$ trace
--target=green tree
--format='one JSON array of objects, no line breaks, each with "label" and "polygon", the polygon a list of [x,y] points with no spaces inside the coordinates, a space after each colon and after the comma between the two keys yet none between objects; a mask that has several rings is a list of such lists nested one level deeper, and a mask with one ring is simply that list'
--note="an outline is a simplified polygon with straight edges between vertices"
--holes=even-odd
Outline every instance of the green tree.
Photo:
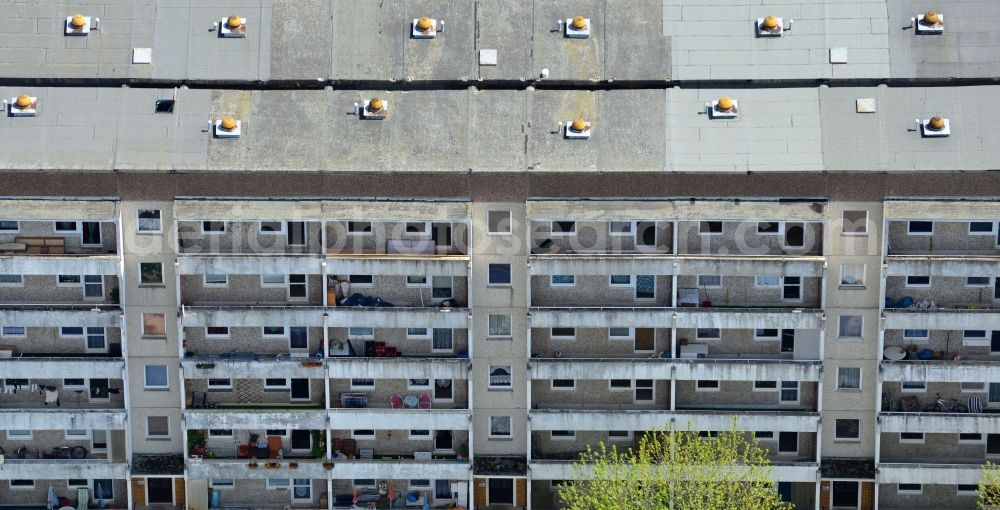
[{"label": "green tree", "polygon": [[781,501],[771,475],[771,464],[764,449],[751,434],[736,430],[735,420],[729,430],[720,431],[717,438],[702,438],[697,431],[653,431],[644,434],[636,448],[621,449],[601,443],[595,448],[588,448],[573,465],[574,480],[560,487],[560,496],[570,510],[643,510],[662,509],[685,510],[780,510],[793,508],[790,504]]},{"label": "green tree", "polygon": [[978,491],[979,499],[977,503],[978,508],[982,510],[1000,508],[1000,465],[987,461],[982,467],[980,471],[980,477],[978,485]]}]

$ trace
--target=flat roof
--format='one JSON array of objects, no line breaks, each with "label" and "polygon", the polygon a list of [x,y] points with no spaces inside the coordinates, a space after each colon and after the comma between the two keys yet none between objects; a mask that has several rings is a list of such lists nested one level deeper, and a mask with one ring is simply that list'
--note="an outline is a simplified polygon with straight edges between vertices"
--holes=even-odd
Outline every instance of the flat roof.
[{"label": "flat roof", "polygon": [[[424,90],[402,91],[347,90],[230,90],[109,88],[0,88],[0,97],[12,98],[23,90],[39,98],[36,117],[3,117],[0,122],[0,167],[9,170],[273,171],[344,172],[716,172],[835,171],[958,171],[997,170],[1000,162],[1000,86],[932,87],[890,87],[758,89],[486,90]],[[740,116],[730,120],[709,118],[706,105],[722,94],[737,99]],[[915,121],[935,115],[949,119],[951,135],[943,138],[923,138]],[[354,106],[376,95],[388,102],[388,117],[383,120],[360,119]],[[214,138],[210,121],[230,114],[241,121],[241,137],[231,139]],[[590,139],[567,139],[561,126],[579,116],[592,124]],[[154,113],[154,101],[176,97],[174,113]],[[868,99],[876,112],[857,113],[857,99]]]},{"label": "flat roof", "polygon": [[[644,81],[988,78],[1000,75],[1000,2],[985,0],[954,0],[937,6],[945,20],[943,34],[918,36],[910,19],[930,7],[916,0],[792,0],[755,7],[741,0],[638,0],[622,1],[600,0],[397,0],[219,0],[208,3],[170,0],[113,0],[77,5],[51,0],[0,5],[0,77],[39,80],[101,80],[212,83],[307,81],[531,81],[547,70],[549,79],[577,83],[638,80]],[[781,37],[756,37],[756,20],[772,14],[781,18],[787,29]],[[220,38],[220,21],[233,13],[246,19],[245,38]],[[412,21],[419,16],[434,18],[441,29],[433,39],[411,38]],[[590,38],[567,38],[561,23],[577,14],[590,20]],[[76,11],[90,17],[92,30],[85,36],[65,36],[66,18]],[[150,63],[133,63],[135,49],[150,49]],[[496,51],[496,61],[480,60],[480,52]]]}]

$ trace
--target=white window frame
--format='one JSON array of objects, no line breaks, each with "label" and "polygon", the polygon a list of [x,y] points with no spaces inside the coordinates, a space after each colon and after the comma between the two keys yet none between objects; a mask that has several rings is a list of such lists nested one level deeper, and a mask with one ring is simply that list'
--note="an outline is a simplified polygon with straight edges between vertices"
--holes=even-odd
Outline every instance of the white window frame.
[{"label": "white window frame", "polygon": [[[862,340],[864,336],[864,315],[843,314],[838,316],[838,334],[837,338],[840,340],[857,341]],[[840,320],[845,317],[860,317],[861,322],[858,336],[845,336],[843,333],[843,322]]]},{"label": "white window frame", "polygon": [[[426,275],[406,275],[405,286],[407,288],[427,288],[431,287],[431,277]],[[409,280],[412,278],[424,278],[423,282],[413,283]]]},{"label": "white window frame", "polygon": [[[293,276],[303,276],[303,282],[291,282],[291,273],[287,278],[288,285],[287,286],[286,297],[291,301],[308,301],[310,297],[309,296],[310,289],[309,288],[309,274],[300,274],[298,273]],[[304,288],[304,296],[292,296],[292,290],[293,286],[301,286]]]},{"label": "white window frame", "polygon": [[[488,439],[513,439],[513,424],[511,416],[490,416],[488,422],[489,428]],[[508,434],[498,434],[494,433],[493,428],[493,423],[495,419],[507,419]]]},{"label": "white window frame", "polygon": [[[926,434],[922,432],[900,432],[898,435],[898,442],[901,444],[924,444],[926,439]],[[904,438],[903,435],[904,433],[921,434],[921,438],[917,439]]]},{"label": "white window frame", "polygon": [[[554,275],[550,275],[549,282],[550,287],[575,287],[576,284],[575,275],[558,275],[552,274]],[[561,277],[569,277],[573,280],[569,283],[559,283],[555,281],[556,276]]]},{"label": "white window frame", "polygon": [[[359,377],[349,379],[349,383],[351,391],[375,391],[377,385],[377,381],[373,378]],[[363,384],[355,384],[355,381],[367,381],[369,380],[373,383],[369,385]]]},{"label": "white window frame", "polygon": [[[235,479],[229,478],[230,479],[222,478],[215,479],[209,479],[209,487],[216,490],[232,490],[235,485]],[[223,480],[227,480],[232,483],[216,483],[216,481],[221,481]]]},{"label": "white window frame", "polygon": [[[990,330],[963,330],[963,345],[967,346],[986,347],[991,345]],[[969,336],[968,332],[977,332],[982,331],[984,336]]]},{"label": "white window frame", "polygon": [[[402,234],[408,236],[429,237],[431,232],[431,221],[426,221],[411,220],[403,222],[403,230]],[[422,230],[413,232],[408,231],[409,225],[416,225],[421,223],[423,226]]]},{"label": "white window frame", "polygon": [[[314,501],[312,479],[310,478],[292,478],[290,489],[291,499],[293,503],[310,502]],[[308,488],[308,497],[296,497],[296,487],[304,487]],[[303,480],[307,483],[306,484],[298,483]]]},{"label": "white window frame", "polygon": [[[781,287],[782,279],[780,275],[756,275],[754,283],[755,288],[769,288],[767,289],[777,288]],[[762,278],[775,278],[776,280],[773,284],[765,282],[761,284]]]},{"label": "white window frame", "polygon": [[[967,233],[971,236],[994,236],[997,232],[997,221],[992,221],[979,220],[977,221],[969,221]],[[991,230],[987,232],[973,231],[972,226],[973,223],[987,223],[991,225]]]},{"label": "white window frame", "polygon": [[[656,379],[652,380],[651,386],[647,388],[646,386],[640,388],[638,385],[638,379],[632,380],[633,402],[637,404],[642,403],[656,403]],[[637,398],[639,390],[647,390],[647,389],[651,391],[651,398],[647,400],[646,398],[641,400]]]},{"label": "white window frame", "polygon": [[[139,284],[141,286],[164,286],[165,282],[165,277],[164,270],[162,262],[144,262],[139,263],[137,268],[138,272]],[[158,265],[160,269],[160,280],[157,282],[143,282],[143,265]]]},{"label": "white window frame", "polygon": [[[929,341],[930,331],[929,329],[902,329],[902,335],[903,339],[910,342],[919,342],[921,343]],[[907,332],[912,332],[923,331],[925,334],[921,336],[908,336]]]},{"label": "white window frame", "polygon": [[[286,228],[286,222],[278,220],[261,220],[256,223],[258,227],[257,232],[260,235],[285,235],[287,231]],[[272,231],[265,231],[263,228],[265,223],[275,223],[279,224],[279,229]]]},{"label": "white window frame", "polygon": [[[288,391],[291,389],[290,378],[285,378],[275,377],[273,378],[264,378],[263,381],[264,387],[264,391]],[[280,386],[269,385],[268,382],[269,379],[283,379],[284,383]]]},{"label": "white window frame", "polygon": [[[56,274],[56,286],[64,288],[83,287],[83,276],[76,274]],[[77,278],[77,281],[65,282],[61,282],[61,277],[73,277]]]},{"label": "white window frame", "polygon": [[[777,341],[781,339],[782,332],[780,328],[755,328],[753,333],[754,337],[754,341]],[[763,330],[764,331],[771,329],[775,329],[775,335],[771,336],[761,336],[759,332]]]},{"label": "white window frame", "polygon": [[[723,235],[725,231],[725,222],[718,220],[700,220],[698,223],[699,227],[698,231],[699,235],[708,235],[710,236]],[[720,223],[720,232],[711,232],[710,230],[706,231],[701,227],[711,223]]]},{"label": "white window frame", "polygon": [[[931,288],[933,280],[931,276],[919,275],[909,275],[905,277],[904,288]],[[927,283],[910,283],[910,278],[924,278],[925,276],[927,279]]]},{"label": "white window frame", "polygon": [[[370,221],[360,220],[349,220],[344,222],[344,227],[347,235],[372,235],[374,232],[374,222]],[[362,226],[367,223],[368,229],[366,232],[363,227],[360,231],[356,230],[351,230],[351,224],[362,224],[357,226]]]},{"label": "white window frame", "polygon": [[267,490],[290,490],[291,483],[290,479],[272,478],[268,478],[265,485]]},{"label": "white window frame", "polygon": [[[374,284],[375,274],[349,274],[348,277],[348,281],[350,285],[351,289],[360,288],[373,288]],[[355,282],[351,281],[352,277],[370,277],[370,282]]]},{"label": "white window frame", "polygon": [[[71,489],[88,488],[89,486],[89,480],[85,479],[66,479],[66,484],[67,488]],[[72,480],[81,480],[85,483],[82,484],[76,483],[71,483]]]},{"label": "white window frame", "polygon": [[[869,212],[866,210],[861,211],[853,210],[844,210],[841,214],[841,236],[868,236]],[[849,232],[845,231],[844,227],[847,223],[844,218],[844,212],[863,212],[865,215],[864,223],[864,227],[863,231],[859,232]]]},{"label": "white window frame", "polygon": [[408,391],[409,390],[431,390],[433,383],[434,379],[426,379],[427,383],[425,385],[413,384],[412,381],[420,379],[414,379],[408,378],[406,381]]},{"label": "white window frame", "polygon": [[[577,389],[576,380],[574,379],[550,379],[550,391],[574,391]],[[567,380],[572,382],[574,384],[570,387],[558,387],[554,384],[556,380],[561,380],[559,381]]]},{"label": "white window frame", "polygon": [[[512,331],[513,327],[512,320],[512,316],[507,314],[489,314],[488,318],[487,329],[487,338],[500,338],[507,339],[512,338]],[[508,330],[506,334],[495,334],[489,330],[489,318],[493,317],[495,316],[500,316],[507,317],[507,322]]]},{"label": "white window frame", "polygon": [[[909,483],[911,484],[897,484],[897,494],[910,496],[913,495],[922,495],[922,490],[923,484]],[[920,486],[920,490],[915,490],[907,489],[905,490],[901,488],[904,485],[916,485]]]},{"label": "white window frame", "polygon": [[[550,340],[555,341],[574,341],[577,339],[576,328],[574,327],[554,327],[550,329]],[[573,335],[556,335],[554,331],[558,329],[573,329]]]},{"label": "white window frame", "polygon": [[[576,441],[576,430],[550,430],[550,439],[554,441]],[[555,435],[556,432],[565,432],[569,434],[563,435]]]},{"label": "white window frame", "polygon": [[[984,393],[988,391],[988,389],[985,382],[973,381],[967,381],[965,382],[960,382],[960,392],[965,393]],[[967,385],[978,385],[976,386],[965,386]]]},{"label": "white window frame", "polygon": [[[86,333],[86,327],[78,326],[59,326],[59,338],[67,339],[76,339],[83,338]],[[72,333],[70,334],[64,333],[64,330],[68,328],[80,328],[81,332],[78,334]]]},{"label": "white window frame", "polygon": [[[227,222],[223,220],[202,220],[199,222],[200,230],[202,235],[220,235],[225,234],[228,230],[227,226]],[[222,223],[222,231],[208,230],[205,229],[206,223]]]},{"label": "white window frame", "polygon": [[[609,287],[614,288],[633,288],[635,280],[634,275],[616,274],[618,275],[608,275],[608,283]],[[628,283],[617,283],[613,282],[612,278],[616,276],[627,276],[629,279]]]},{"label": "white window frame", "polygon": [[[608,336],[609,340],[616,341],[634,341],[635,337],[635,328],[631,327],[608,327]],[[612,329],[624,329],[628,330],[628,334],[624,336],[616,335],[612,335]]]},{"label": "white window frame", "polygon": [[[713,341],[721,340],[722,336],[722,328],[695,328],[695,336],[696,340],[700,340]],[[702,334],[703,330],[704,332],[713,331],[717,331],[719,335],[715,336],[703,336]]]},{"label": "white window frame", "polygon": [[[33,440],[33,430],[29,429],[8,429],[6,432],[6,437],[7,441],[28,441]],[[11,432],[27,432],[27,434],[16,434],[12,435]]]},{"label": "white window frame", "polygon": [[[206,381],[206,385],[208,391],[231,391],[233,388],[233,383],[231,378],[207,378]],[[217,384],[213,385],[212,382],[214,380],[224,380],[229,382],[221,385]]]},{"label": "white window frame", "polygon": [[837,421],[848,421],[852,419],[834,419],[834,434],[833,442],[856,443],[860,443],[861,439],[861,421],[857,419],[853,421],[858,421],[858,436],[856,437],[846,438],[837,436],[837,429],[836,425]]},{"label": "white window frame", "polygon": [[[162,210],[158,209],[138,209],[136,212],[136,230],[138,234],[155,234],[162,233],[162,223],[163,219]],[[154,221],[151,219],[143,219],[140,215],[145,212],[156,212],[158,216],[155,221],[157,222],[157,229],[143,229],[143,221]]]},{"label": "white window frame", "polygon": [[[204,337],[207,339],[227,339],[231,338],[231,328],[228,326],[206,326],[204,332]],[[209,333],[209,328],[225,328],[226,332],[224,334],[216,333]]]},{"label": "white window frame", "polygon": [[[270,326],[261,326],[261,334],[262,338],[267,339],[285,339],[289,338],[289,327],[282,325],[274,325]],[[268,333],[266,331],[267,328],[282,328],[282,332],[280,334]]]},{"label": "white window frame", "polygon": [[[152,364],[152,365],[143,365],[143,386],[144,390],[170,390],[170,371],[168,365],[158,365]],[[165,384],[161,385],[150,385],[148,379],[149,375],[147,370],[151,367],[161,367],[166,371]]]},{"label": "white window frame", "polygon": [[[720,275],[696,275],[696,285],[698,288],[709,289],[717,289],[722,288],[723,284],[723,277]],[[702,278],[718,278],[718,283],[710,284],[705,284],[702,282]]]},{"label": "white window frame", "polygon": [[[922,394],[927,392],[927,381],[915,381],[900,381],[900,393],[918,393]],[[924,385],[921,387],[906,387],[906,383],[921,383]]]},{"label": "white window frame", "polygon": [[[27,338],[27,326],[18,326],[4,325],[0,330],[0,337],[7,338]],[[8,328],[19,329],[23,332],[19,333],[7,333],[5,330]]]},{"label": "white window frame", "polygon": [[[867,264],[845,263],[840,264],[840,273],[839,287],[857,288],[866,288],[866,278]],[[844,277],[847,276],[845,269],[851,266],[858,267],[861,271],[859,283],[844,283]]]},{"label": "white window frame", "polygon": [[[854,392],[861,391],[862,387],[862,371],[861,367],[837,367],[836,391],[849,391]],[[846,369],[850,369],[857,370],[858,374],[858,387],[854,388],[846,387],[841,386],[841,371]]]},{"label": "white window frame", "polygon": [[970,434],[977,434],[979,437],[976,439],[962,439],[962,433],[958,433],[958,444],[963,444],[967,445],[976,444],[985,444],[986,440],[986,434],[980,433],[967,433]]},{"label": "white window frame", "polygon": [[[633,391],[634,387],[634,381],[630,379],[621,378],[623,379],[608,379],[608,387],[610,392],[620,392]],[[616,380],[625,381],[629,381],[629,387],[616,387],[612,385],[612,381]]]},{"label": "white window frame", "polygon": [[16,220],[4,219],[0,218],[0,222],[11,222],[16,226],[12,229],[6,229],[0,228],[0,233],[4,233],[8,234],[15,233],[20,233],[20,221]]},{"label": "white window frame", "polygon": [[[721,392],[721,380],[709,380],[695,380],[695,392]],[[716,383],[714,387],[710,386],[702,387],[701,384],[703,382],[711,382]],[[655,381],[654,383],[654,389],[655,387]]]},{"label": "white window frame", "polygon": [[[65,429],[64,432],[64,439],[68,441],[82,441],[89,440],[90,436],[89,430],[85,429]],[[70,434],[75,431],[81,431],[83,434]]]},{"label": "white window frame", "polygon": [[[780,385],[780,381],[774,380],[754,380],[752,386],[752,392],[771,393],[778,393]],[[774,382],[774,387],[764,387],[758,386],[758,383],[769,383]]]},{"label": "white window frame", "polygon": [[[512,391],[514,384],[513,366],[505,365],[489,365],[488,370],[488,389],[493,390]],[[508,377],[510,378],[510,382],[506,385],[502,384],[494,384],[493,379],[493,371],[500,369],[506,369],[508,373]]]},{"label": "white window frame", "polygon": [[[170,421],[168,416],[146,416],[145,425],[145,438],[155,440],[170,439],[171,436],[170,431]],[[152,418],[166,418],[167,428],[166,434],[158,435],[154,435],[150,434],[150,426],[149,419]]]},{"label": "white window frame", "polygon": [[[347,338],[350,340],[373,340],[375,337],[374,333],[375,327],[356,326],[352,326],[347,328]],[[355,330],[371,330],[371,334],[358,334]]]},{"label": "white window frame", "polygon": [[[780,380],[778,383],[778,399],[779,405],[794,405],[799,404],[801,400],[802,390],[801,381],[788,381]],[[784,385],[793,383],[796,385],[794,389],[796,397],[795,400],[787,400],[783,399],[783,393],[786,389],[790,390],[793,388],[785,388]]]},{"label": "white window frame", "polygon": [[[912,236],[933,236],[935,229],[935,222],[930,220],[908,220],[907,223],[907,235]],[[914,232],[912,229],[912,222],[931,223],[931,230],[928,232]]]},{"label": "white window frame", "polygon": [[[415,441],[428,441],[433,440],[434,435],[435,431],[430,429],[410,429],[408,432],[408,440]],[[427,435],[417,434],[413,434],[414,431],[420,431],[423,430],[427,430]]]},{"label": "white window frame", "polygon": [[[549,235],[555,237],[560,237],[577,236],[577,222],[574,220],[553,220],[549,222]],[[554,228],[556,223],[572,223],[573,227],[571,231],[558,231]]]},{"label": "white window frame", "polygon": [[[513,224],[512,211],[506,210],[487,210],[487,235],[511,235]],[[491,230],[490,214],[494,214],[495,213],[499,213],[501,214],[506,213],[507,217],[507,231],[500,230],[496,231]]]},{"label": "white window frame", "polygon": [[24,286],[24,275],[20,274],[8,273],[4,273],[5,276],[14,276],[18,277],[18,282],[0,282],[0,287],[9,287],[13,288],[15,287],[19,288]]},{"label": "white window frame", "polygon": [[[282,288],[287,287],[288,283],[288,279],[287,274],[260,274],[260,284],[262,288]],[[279,283],[270,283],[265,281],[265,276],[281,276],[283,280]]]},{"label": "white window frame", "polygon": [[[785,225],[783,221],[756,221],[756,235],[763,236],[780,236],[784,235]],[[762,223],[774,224],[778,224],[778,232],[761,232],[760,227]]]},{"label": "white window frame", "polygon": [[[215,273],[211,274],[206,273],[202,275],[202,282],[204,287],[209,288],[224,288],[229,286],[228,274]],[[208,276],[222,276],[224,280],[220,283],[216,282],[209,282]]]},{"label": "white window frame", "polygon": [[[57,221],[53,221],[53,232],[56,234],[65,234],[82,235],[81,221],[63,220],[59,220]],[[68,223],[70,222],[75,223],[75,228],[72,230],[62,230],[57,227],[58,223]]]},{"label": "white window frame", "polygon": [[[608,430],[608,441],[633,441],[633,431],[629,430],[628,431],[614,430]],[[627,435],[611,435],[617,432],[625,432]]]},{"label": "white window frame", "polygon": [[[616,237],[632,236],[635,232],[636,228],[636,221],[612,220],[608,220],[608,235]],[[624,224],[628,225],[628,231],[626,232],[617,231],[613,230],[612,226],[617,223],[618,224]]]},{"label": "white window frame", "polygon": [[976,278],[986,278],[986,282],[982,284],[977,284],[969,283],[969,279],[974,277],[966,277],[966,281],[965,286],[967,288],[989,288],[993,287],[993,278],[988,276],[983,277],[983,276],[975,277]]},{"label": "white window frame", "polygon": [[[978,484],[956,484],[956,496],[963,496],[967,497],[972,496],[978,496]],[[971,491],[961,489],[964,486],[969,486],[975,487],[977,488]]]},{"label": "white window frame", "polygon": [[[86,222],[80,222],[81,230],[81,247],[101,247],[103,244],[103,222],[97,221],[88,221]],[[98,233],[98,242],[94,243],[94,242],[87,243],[83,241],[82,227],[83,223],[96,223],[98,226],[97,235]]]},{"label": "white window frame", "polygon": [[[428,340],[432,338],[432,329],[427,327],[419,328],[411,328],[407,327],[405,330],[405,335],[407,340]],[[422,329],[425,331],[421,334],[411,334],[411,329],[415,329],[417,330]]]},{"label": "white window frame", "polygon": [[25,485],[14,485],[14,482],[19,480],[14,479],[10,479],[8,482],[10,491],[16,491],[25,490],[23,491],[31,490],[35,490],[36,485],[34,479],[19,479],[22,480],[28,480],[32,482],[31,486]]}]

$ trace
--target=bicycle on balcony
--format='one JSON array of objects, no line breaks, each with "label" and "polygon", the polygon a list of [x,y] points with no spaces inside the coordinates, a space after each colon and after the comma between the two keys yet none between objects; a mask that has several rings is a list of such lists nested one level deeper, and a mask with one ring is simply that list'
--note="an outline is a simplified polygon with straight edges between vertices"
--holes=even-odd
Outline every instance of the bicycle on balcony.
[{"label": "bicycle on balcony", "polygon": [[947,399],[941,398],[941,394],[937,393],[937,397],[935,402],[925,407],[923,411],[926,412],[951,413],[964,413],[968,412],[968,407],[956,399]]}]

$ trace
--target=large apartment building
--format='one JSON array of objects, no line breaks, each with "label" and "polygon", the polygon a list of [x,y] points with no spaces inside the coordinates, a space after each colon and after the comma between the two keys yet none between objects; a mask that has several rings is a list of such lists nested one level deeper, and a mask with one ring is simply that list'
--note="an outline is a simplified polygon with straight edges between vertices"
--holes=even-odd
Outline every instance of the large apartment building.
[{"label": "large apartment building", "polygon": [[144,510],[401,508],[560,509],[559,486],[589,473],[573,461],[598,442],[631,448],[650,430],[697,430],[707,440],[734,425],[768,449],[778,492],[798,510],[973,509],[982,464],[1000,459],[1000,85],[1000,4],[962,0],[936,6],[910,0],[799,1],[762,5],[733,0],[708,7],[698,0],[383,0],[223,0],[211,2],[45,0],[33,3],[0,2],[0,83],[5,109],[0,128],[0,508],[99,507]]}]

